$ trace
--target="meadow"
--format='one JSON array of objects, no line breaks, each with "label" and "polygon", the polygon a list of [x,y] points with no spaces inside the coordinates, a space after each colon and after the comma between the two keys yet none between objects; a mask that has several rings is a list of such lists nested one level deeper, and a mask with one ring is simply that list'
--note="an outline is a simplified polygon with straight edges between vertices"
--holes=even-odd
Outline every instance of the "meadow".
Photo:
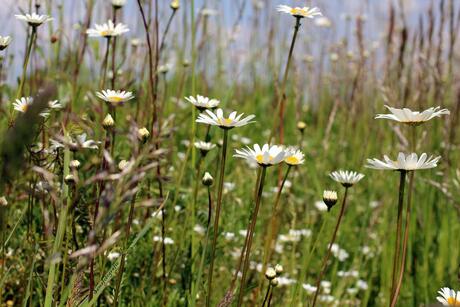
[{"label": "meadow", "polygon": [[354,1],[351,10],[332,1],[269,0],[239,1],[194,0],[27,0],[7,3],[0,15],[9,20],[0,32],[0,306],[405,306],[460,306],[460,174],[459,164],[460,75],[459,65],[460,3],[456,0],[422,0]]}]

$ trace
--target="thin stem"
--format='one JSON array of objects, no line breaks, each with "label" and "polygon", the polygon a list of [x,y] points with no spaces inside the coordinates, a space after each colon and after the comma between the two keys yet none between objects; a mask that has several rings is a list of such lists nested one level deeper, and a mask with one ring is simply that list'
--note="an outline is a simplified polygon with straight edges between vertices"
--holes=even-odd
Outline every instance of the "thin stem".
[{"label": "thin stem", "polygon": [[222,150],[220,165],[220,170],[218,186],[218,196],[217,200],[216,211],[214,221],[213,234],[213,238],[211,248],[211,256],[209,269],[208,276],[208,291],[206,301],[206,306],[209,307],[211,302],[212,292],[212,287],[213,269],[214,265],[216,248],[218,232],[219,221],[222,202],[223,188],[225,168],[227,152],[228,140],[228,130],[224,129],[223,143]]},{"label": "thin stem", "polygon": [[395,251],[393,259],[392,279],[391,294],[392,298],[394,293],[396,282],[396,278],[398,270],[398,266],[400,255],[401,236],[402,226],[402,218],[404,198],[405,180],[407,172],[405,171],[400,171],[400,178],[399,195],[398,206],[397,221],[397,225],[395,241]]},{"label": "thin stem", "polygon": [[101,69],[102,75],[100,82],[100,88],[103,89],[105,85],[106,78],[107,72],[108,62],[110,46],[110,37],[107,37],[106,40],[107,44],[106,46],[106,50],[104,58]]},{"label": "thin stem", "polygon": [[37,33],[37,29],[36,27],[32,27],[32,32],[27,50],[25,56],[23,67],[22,74],[19,86],[16,95],[16,99],[19,99],[23,94],[23,89],[25,82],[27,71],[28,64],[31,56],[32,50],[36,37]]},{"label": "thin stem", "polygon": [[269,282],[267,289],[262,305],[262,307],[266,307],[265,306],[269,297],[270,292],[271,288],[271,284]]},{"label": "thin stem", "polygon": [[[409,232],[410,223],[411,207],[411,201],[409,198],[406,209],[405,227],[402,253],[402,257],[400,265],[400,269],[398,278],[394,294],[393,295],[390,306],[393,307],[396,305],[399,295],[401,287],[405,269],[405,263],[407,252],[407,248]],[[400,193],[404,194],[404,187]],[[413,174],[414,172],[411,173],[411,177],[413,180]]]},{"label": "thin stem", "polygon": [[323,260],[322,264],[322,268],[316,282],[316,290],[311,306],[314,307],[316,304],[317,299],[320,289],[320,284],[323,276],[327,268],[327,263],[331,255],[331,253],[332,247],[335,241],[342,218],[344,215],[346,205],[346,201],[349,187],[345,187],[345,192],[342,203],[340,212],[337,221],[331,240],[328,247],[328,250]]},{"label": "thin stem", "polygon": [[262,168],[259,186],[258,189],[257,196],[255,200],[255,207],[251,218],[245,255],[241,281],[240,286],[238,300],[238,306],[242,306],[243,299],[244,295],[244,291],[246,283],[247,274],[249,267],[249,262],[254,232],[256,224],[261,201],[264,184],[265,177],[267,168],[263,166]]}]

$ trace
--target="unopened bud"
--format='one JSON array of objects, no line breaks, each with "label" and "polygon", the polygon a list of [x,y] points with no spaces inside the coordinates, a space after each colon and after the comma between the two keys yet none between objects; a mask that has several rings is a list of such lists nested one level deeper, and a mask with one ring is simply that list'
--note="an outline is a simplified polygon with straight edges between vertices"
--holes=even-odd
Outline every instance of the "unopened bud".
[{"label": "unopened bud", "polygon": [[265,277],[270,280],[274,279],[277,275],[276,270],[273,268],[269,267],[266,271],[265,273]]},{"label": "unopened bud", "polygon": [[137,135],[138,133],[138,139],[143,142],[146,142],[147,140],[150,136],[150,132],[144,127],[139,129]]},{"label": "unopened bud", "polygon": [[171,9],[176,10],[178,9],[180,5],[179,0],[172,0],[170,4]]},{"label": "unopened bud", "polygon": [[303,132],[304,131],[306,127],[306,123],[302,121],[299,121],[297,124],[297,129],[301,132]]},{"label": "unopened bud", "polygon": [[278,264],[275,266],[275,269],[277,275],[278,275],[282,274],[284,270],[282,265]]},{"label": "unopened bud", "polygon": [[206,172],[203,177],[202,180],[203,185],[208,186],[212,186],[214,180],[213,178],[209,172]]},{"label": "unopened bud", "polygon": [[78,160],[72,160],[69,165],[71,169],[75,169],[75,170],[79,168],[81,164]]},{"label": "unopened bud", "polygon": [[8,204],[8,202],[5,196],[1,196],[3,197],[0,197],[0,206],[7,206]]},{"label": "unopened bud", "polygon": [[66,184],[70,185],[75,183],[75,179],[73,175],[72,174],[68,174],[70,175],[65,176],[64,180]]},{"label": "unopened bud", "polygon": [[277,278],[272,278],[274,279],[270,280],[270,284],[273,288],[274,287],[278,286],[279,282]]},{"label": "unopened bud", "polygon": [[337,192],[335,191],[331,191],[325,190],[323,193],[323,200],[327,207],[328,207],[328,212],[337,202]]},{"label": "unopened bud", "polygon": [[123,170],[128,166],[129,162],[125,160],[121,160],[118,164],[118,168],[121,170]]},{"label": "unopened bud", "polygon": [[107,114],[102,123],[102,125],[105,129],[109,129],[113,127],[115,123],[115,122],[113,118],[110,114]]}]

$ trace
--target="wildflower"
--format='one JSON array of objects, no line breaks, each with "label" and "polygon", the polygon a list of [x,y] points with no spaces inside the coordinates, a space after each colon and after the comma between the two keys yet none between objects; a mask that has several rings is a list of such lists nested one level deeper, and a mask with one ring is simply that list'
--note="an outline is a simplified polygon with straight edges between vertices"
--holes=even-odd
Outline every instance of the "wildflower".
[{"label": "wildflower", "polygon": [[240,150],[237,149],[234,157],[242,158],[247,160],[250,162],[255,162],[261,166],[265,167],[274,165],[279,163],[283,161],[286,154],[284,150],[281,146],[265,144],[261,148],[258,144],[254,144],[254,149],[249,148]]},{"label": "wildflower", "polygon": [[81,164],[78,160],[71,160],[69,164],[70,168],[75,170],[79,168]]},{"label": "wildflower", "polygon": [[219,13],[215,10],[207,8],[203,8],[201,12],[201,14],[205,17],[214,16],[218,14]]},{"label": "wildflower", "polygon": [[143,142],[146,142],[147,140],[150,136],[150,132],[144,127],[139,129],[138,128],[137,136],[138,134],[138,139]]},{"label": "wildflower", "polygon": [[412,153],[406,156],[405,154],[400,152],[396,161],[391,160],[388,156],[384,155],[384,161],[376,159],[367,159],[368,164],[366,167],[374,169],[383,170],[411,171],[425,169],[429,169],[433,168],[437,166],[437,162],[440,160],[441,156],[435,157],[432,156],[428,157],[426,153],[421,154],[419,158],[416,153]]},{"label": "wildflower", "polygon": [[292,7],[285,5],[280,5],[277,7],[277,11],[289,14],[295,17],[300,18],[304,18],[304,17],[312,19],[316,16],[322,16],[322,14],[318,8],[316,7],[311,8],[307,7],[302,7],[304,8],[298,7]]},{"label": "wildflower", "polygon": [[125,25],[119,22],[116,26],[112,21],[113,20],[108,20],[108,22],[102,25],[96,24],[94,29],[92,28],[89,29],[85,32],[87,33],[89,37],[103,37],[108,38],[118,36],[129,31],[128,27]]},{"label": "wildflower", "polygon": [[436,117],[440,117],[442,115],[448,115],[450,114],[449,110],[445,109],[440,109],[440,107],[432,107],[421,112],[417,111],[413,111],[407,108],[399,109],[395,108],[385,105],[385,107],[393,114],[379,114],[374,118],[379,119],[387,119],[399,122],[406,124],[415,126],[420,125]]},{"label": "wildflower", "polygon": [[189,96],[191,97],[185,97],[185,99],[191,103],[198,109],[203,112],[205,109],[213,109],[217,107],[220,103],[220,101],[216,99],[210,99],[210,98],[199,95],[195,96],[197,97]]},{"label": "wildflower", "polygon": [[109,261],[113,261],[118,258],[120,257],[120,253],[116,252],[110,252],[109,254],[108,252],[107,258]]},{"label": "wildflower", "polygon": [[216,145],[212,143],[208,142],[198,141],[199,142],[195,142],[194,145],[197,149],[199,149],[202,155],[205,156],[211,150],[216,147]]},{"label": "wildflower", "polygon": [[70,174],[66,176],[65,176],[64,180],[66,184],[71,185],[75,183],[75,179],[74,175]]},{"label": "wildflower", "polygon": [[274,287],[278,286],[279,282],[279,279],[278,278],[274,278],[270,280],[270,284],[273,288]]},{"label": "wildflower", "polygon": [[47,15],[39,15],[35,13],[31,13],[33,14],[18,15],[20,14],[14,16],[20,20],[26,21],[29,25],[33,27],[37,27],[45,23],[53,20],[53,18]]},{"label": "wildflower", "polygon": [[115,123],[115,122],[113,118],[110,114],[107,114],[102,123],[102,125],[105,129],[109,129],[113,127]]},{"label": "wildflower", "polygon": [[285,163],[291,166],[294,166],[299,165],[304,163],[304,155],[300,150],[293,148],[289,148],[286,150],[286,154],[284,160]]},{"label": "wildflower", "polygon": [[179,0],[172,0],[170,4],[171,9],[176,10],[179,8],[180,4]]},{"label": "wildflower", "polygon": [[[170,245],[174,244],[174,240],[168,237],[165,237],[164,240],[165,245]],[[154,242],[161,242],[162,240],[163,239],[159,236],[154,236],[153,239]]]},{"label": "wildflower", "polygon": [[217,126],[223,129],[231,129],[235,127],[239,127],[244,126],[253,122],[251,121],[256,115],[250,115],[243,118],[244,112],[238,115],[236,111],[229,113],[231,114],[227,117],[224,116],[222,109],[217,109],[215,114],[209,110],[206,110],[207,115],[205,114],[200,114],[195,122],[211,125]]},{"label": "wildflower", "polygon": [[111,3],[112,1],[112,5],[115,9],[119,9],[121,8],[125,5],[127,0],[112,0]]},{"label": "wildflower", "polygon": [[326,17],[320,17],[315,20],[315,25],[319,27],[328,28],[330,28],[332,24],[330,20]]},{"label": "wildflower", "polygon": [[368,285],[366,281],[362,280],[358,280],[356,284],[357,288],[359,288],[361,290],[366,290],[368,289]]},{"label": "wildflower", "polygon": [[306,123],[302,121],[299,121],[297,124],[297,128],[302,134],[303,132],[304,131],[306,127]]},{"label": "wildflower", "polygon": [[210,173],[209,172],[205,172],[204,177],[203,175],[202,181],[203,185],[208,186],[212,186],[214,180]]},{"label": "wildflower", "polygon": [[9,36],[0,36],[0,51],[6,49],[11,42],[11,37]]},{"label": "wildflower", "polygon": [[348,171],[338,170],[340,171],[335,171],[330,174],[330,177],[337,182],[341,183],[344,187],[350,187],[352,186],[361,180],[364,176],[365,175],[352,171]]},{"label": "wildflower", "polygon": [[308,292],[310,294],[311,294],[315,293],[317,289],[316,287],[309,284],[302,284],[302,288]]},{"label": "wildflower", "polygon": [[339,245],[334,243],[333,245],[332,243],[331,250],[332,254],[341,262],[342,262],[349,258],[349,255],[347,251],[341,248],[340,247]]},{"label": "wildflower", "polygon": [[32,104],[33,102],[33,98],[31,97],[23,97],[19,99],[18,100],[17,98],[15,103],[13,103],[14,110],[19,111],[17,112],[25,113]]},{"label": "wildflower", "polygon": [[101,91],[103,92],[96,92],[96,95],[101,99],[109,103],[113,106],[117,106],[121,104],[134,98],[132,92],[121,91],[117,91],[108,89],[106,90]]},{"label": "wildflower", "polygon": [[284,269],[282,265],[278,264],[276,264],[275,267],[276,274],[279,275],[283,273]]},{"label": "wildflower", "polygon": [[52,100],[54,101],[49,101],[48,103],[48,107],[51,109],[62,109],[63,107],[63,105],[57,100]]},{"label": "wildflower", "polygon": [[274,279],[277,275],[277,273],[275,269],[271,267],[270,267],[266,270],[265,275],[265,277],[270,280]]},{"label": "wildflower", "polygon": [[0,197],[0,206],[7,206],[8,204],[8,202],[5,196],[1,196],[3,197]]},{"label": "wildflower", "polygon": [[314,205],[315,205],[316,208],[320,211],[327,211],[329,210],[327,206],[324,202],[325,201],[316,201]]},{"label": "wildflower", "polygon": [[337,202],[337,193],[338,192],[334,191],[325,190],[323,193],[323,199],[324,203],[327,207],[327,211],[331,211],[330,210]]},{"label": "wildflower", "polygon": [[447,306],[454,306],[456,307],[460,306],[460,291],[456,291],[447,287],[443,287],[438,291],[439,297],[438,295],[437,299],[442,305]]}]

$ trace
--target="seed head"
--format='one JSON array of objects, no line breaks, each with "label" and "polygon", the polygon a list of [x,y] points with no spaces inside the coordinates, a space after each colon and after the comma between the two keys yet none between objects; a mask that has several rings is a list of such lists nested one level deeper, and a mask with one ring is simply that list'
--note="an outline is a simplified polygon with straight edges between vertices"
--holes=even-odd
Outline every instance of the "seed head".
[{"label": "seed head", "polygon": [[323,200],[327,207],[328,207],[328,212],[337,202],[337,193],[338,192],[334,191],[325,190],[323,193]]},{"label": "seed head", "polygon": [[212,186],[214,180],[213,178],[209,172],[206,172],[203,177],[202,180],[203,185],[208,186]]}]

